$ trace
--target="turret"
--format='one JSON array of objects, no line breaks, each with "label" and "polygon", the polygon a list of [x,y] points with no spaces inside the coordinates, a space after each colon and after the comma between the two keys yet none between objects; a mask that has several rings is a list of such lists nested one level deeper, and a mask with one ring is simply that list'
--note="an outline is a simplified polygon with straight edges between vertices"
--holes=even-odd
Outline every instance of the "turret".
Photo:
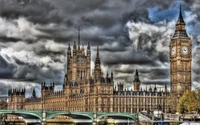
[{"label": "turret", "polygon": [[106,78],[108,79],[109,77],[108,72],[107,70]]},{"label": "turret", "polygon": [[87,60],[87,70],[86,68],[87,75],[87,79],[89,79],[91,75],[91,70],[90,72],[91,66],[91,56],[90,43],[88,41],[87,52],[87,58],[86,56]]},{"label": "turret", "polygon": [[140,87],[140,83],[138,70],[136,68],[135,77],[135,78],[133,82],[134,86],[134,91],[139,91]]},{"label": "turret", "polygon": [[44,80],[41,84],[41,90],[45,89],[46,84]]},{"label": "turret", "polygon": [[80,50],[80,26],[78,29],[78,50]]},{"label": "turret", "polygon": [[8,89],[8,95],[9,97],[12,93],[12,89]]},{"label": "turret", "polygon": [[73,52],[73,56],[77,55],[76,45],[76,41],[74,41]]},{"label": "turret", "polygon": [[167,85],[165,85],[165,92],[167,92]]},{"label": "turret", "polygon": [[82,52],[81,55],[85,56],[85,51],[84,44],[82,44],[81,51]]},{"label": "turret", "polygon": [[100,78],[102,74],[101,69],[101,62],[99,56],[99,49],[97,45],[97,50],[95,62],[94,76],[94,80],[95,78],[96,80]]},{"label": "turret", "polygon": [[150,84],[149,92],[152,92],[152,89]]},{"label": "turret", "polygon": [[36,96],[35,87],[32,92],[32,97],[35,98],[36,98]]},{"label": "turret", "polygon": [[[13,89],[9,89],[8,92],[8,100],[9,98],[8,103],[8,109],[16,110],[17,109],[23,109],[25,98],[25,89],[18,89],[14,88],[16,89],[11,90]],[[16,101],[17,100],[19,101]]]},{"label": "turret", "polygon": [[113,81],[113,71],[111,71],[111,81]]},{"label": "turret", "polygon": [[118,91],[123,91],[124,87],[124,84],[123,83],[119,83],[118,86]]},{"label": "turret", "polygon": [[55,84],[53,80],[53,87],[55,87]]},{"label": "turret", "polygon": [[157,92],[157,88],[155,83],[154,92]]},{"label": "turret", "polygon": [[70,42],[68,45],[68,49],[67,54],[69,59],[71,56],[71,51]]}]

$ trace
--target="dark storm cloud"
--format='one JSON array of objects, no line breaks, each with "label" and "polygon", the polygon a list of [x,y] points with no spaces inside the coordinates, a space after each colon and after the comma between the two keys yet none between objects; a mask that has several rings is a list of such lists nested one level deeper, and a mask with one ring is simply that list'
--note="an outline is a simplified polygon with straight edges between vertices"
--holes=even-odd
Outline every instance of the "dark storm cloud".
[{"label": "dark storm cloud", "polygon": [[[49,32],[46,28],[46,33],[49,33],[50,38],[56,39],[56,41],[61,41],[65,42],[65,40],[72,40],[75,34],[65,37],[69,34],[65,31],[73,30],[71,29],[80,26],[84,29],[85,28],[86,30],[92,27],[98,27],[102,30],[100,34],[95,34],[90,35],[90,33],[84,34],[85,40],[83,36],[83,41],[90,41],[94,43],[102,43],[106,41],[104,36],[115,36],[115,40],[123,33],[124,27],[128,20],[150,22],[148,15],[147,7],[152,7],[156,5],[159,5],[157,1],[152,2],[146,1],[114,1],[116,2],[110,1],[98,0],[93,2],[89,1],[83,1],[79,0],[75,1],[68,1],[62,0],[56,1],[48,0],[44,1],[40,0],[22,0],[17,2],[13,0],[12,2],[2,1],[0,5],[2,5],[0,12],[2,17],[9,19],[16,19],[20,17],[24,17],[35,24],[46,25],[52,23],[62,25],[67,28],[63,29],[63,32],[66,32],[64,36],[60,31],[49,29]],[[109,31],[114,27],[119,27],[117,30]],[[165,7],[169,4],[164,4],[160,4],[161,7]],[[40,29],[41,31],[45,31],[41,28]],[[142,16],[136,16],[140,14]],[[103,35],[103,37],[100,36]]]},{"label": "dark storm cloud", "polygon": [[155,79],[168,79],[169,77],[169,73],[168,68],[164,69],[165,68],[161,69],[163,68],[157,68],[148,70],[147,69],[145,70],[146,69],[140,70],[141,74],[146,73],[147,73],[148,76],[144,76],[146,77],[154,80]]},{"label": "dark storm cloud", "polygon": [[135,54],[132,52],[124,54],[118,54],[120,53],[116,54],[110,54],[109,60],[108,58],[107,60],[105,56],[105,58],[102,58],[103,63],[106,65],[122,64],[133,64],[148,65],[154,65],[155,67],[156,63],[156,62],[149,57],[145,55],[143,55],[139,53],[137,54],[136,52]]},{"label": "dark storm cloud", "polygon": [[0,41],[5,42],[14,42],[21,41],[21,39],[12,37],[0,36]]},{"label": "dark storm cloud", "polygon": [[[151,19],[149,13],[149,9],[157,7],[159,9],[153,13],[160,13],[160,15],[167,15],[167,13],[162,13],[171,8],[177,8],[176,12],[178,12],[178,5],[172,0],[167,1],[155,0],[133,0],[119,0],[115,1],[111,0],[43,0],[2,0],[0,3],[0,37],[0,48],[8,48],[0,51],[9,57],[2,56],[0,60],[3,66],[4,67],[0,67],[0,75],[4,78],[11,78],[32,81],[31,83],[40,83],[41,80],[55,80],[57,84],[61,84],[64,76],[66,59],[66,53],[68,42],[73,46],[73,41],[77,41],[77,28],[81,26],[81,43],[86,46],[89,41],[92,48],[92,59],[95,59],[96,50],[96,46],[99,46],[102,65],[103,70],[111,70],[115,71],[115,80],[123,80],[127,83],[131,83],[134,78],[134,72],[137,67],[139,69],[142,83],[147,84],[149,83],[154,84],[155,82],[159,84],[165,83],[164,79],[169,84],[169,65],[168,46],[170,39],[170,35],[172,35],[174,30],[174,22],[170,23],[176,18],[177,13],[170,13],[170,19],[165,22],[163,17],[156,15],[158,20],[163,22],[157,22]],[[198,8],[191,4],[192,7],[195,13],[197,13]],[[198,35],[195,38],[198,44]],[[195,3],[198,1],[194,1],[191,3]]]},{"label": "dark storm cloud", "polygon": [[46,2],[42,0],[20,0],[14,1],[16,0],[10,0],[10,2],[6,0],[1,0],[0,3],[0,13],[1,17],[3,17],[9,19],[16,19],[20,17],[25,17],[29,20],[35,23],[45,24],[48,23],[57,23],[61,22],[61,17],[60,19],[59,15],[50,3]]}]

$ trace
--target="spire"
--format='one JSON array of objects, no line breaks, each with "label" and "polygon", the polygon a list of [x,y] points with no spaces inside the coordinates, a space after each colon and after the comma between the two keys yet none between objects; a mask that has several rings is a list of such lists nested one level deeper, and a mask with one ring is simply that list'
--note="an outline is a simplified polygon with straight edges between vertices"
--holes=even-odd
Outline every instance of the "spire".
[{"label": "spire", "polygon": [[107,73],[106,77],[108,78],[109,77],[108,70]]},{"label": "spire", "polygon": [[167,92],[167,85],[165,83],[165,92]]},{"label": "spire", "polygon": [[68,43],[68,50],[71,50],[70,43]]},{"label": "spire", "polygon": [[152,92],[152,89],[150,84],[149,92]]},{"label": "spire", "polygon": [[138,73],[138,69],[136,69],[136,74],[134,75],[139,76]]},{"label": "spire", "polygon": [[99,65],[100,67],[100,63],[99,52],[99,47],[97,45],[97,51],[96,55],[95,66]]},{"label": "spire", "polygon": [[68,56],[72,57],[71,56],[71,51],[70,42],[68,45],[68,52],[67,50]]},{"label": "spire", "polygon": [[176,28],[173,38],[181,38],[188,37],[187,33],[186,32],[186,28],[184,20],[182,14],[181,8],[181,4],[180,3],[180,8],[179,15],[178,19],[176,23]]},{"label": "spire", "polygon": [[157,91],[156,82],[155,84],[154,91],[156,92]]},{"label": "spire", "polygon": [[95,78],[96,78],[100,79],[98,78],[102,77],[101,66],[101,62],[99,56],[99,49],[97,45],[97,52],[95,61],[95,65],[94,74]]},{"label": "spire", "polygon": [[32,97],[35,98],[36,98],[36,94],[35,89],[34,87],[32,94]]},{"label": "spire", "polygon": [[185,24],[184,20],[183,20],[181,8],[181,4],[180,3],[180,8],[179,15],[178,19],[177,24],[182,24],[180,23]]},{"label": "spire", "polygon": [[139,77],[138,69],[136,69],[135,74],[135,78],[134,82],[140,82]]},{"label": "spire", "polygon": [[44,87],[46,86],[45,80],[43,83]]},{"label": "spire", "polygon": [[[97,50],[95,63],[95,69],[98,67],[99,69],[100,67],[100,62],[99,53],[99,49],[97,45]],[[96,66],[97,66],[97,67],[96,67]]]},{"label": "spire", "polygon": [[88,44],[87,49],[90,50],[90,42],[88,42]]},{"label": "spire", "polygon": [[80,25],[77,30],[78,30],[78,50],[80,50]]},{"label": "spire", "polygon": [[74,49],[76,49],[76,41],[74,41]]},{"label": "spire", "polygon": [[99,58],[99,47],[97,45],[97,55],[96,53],[97,56],[95,57]]}]

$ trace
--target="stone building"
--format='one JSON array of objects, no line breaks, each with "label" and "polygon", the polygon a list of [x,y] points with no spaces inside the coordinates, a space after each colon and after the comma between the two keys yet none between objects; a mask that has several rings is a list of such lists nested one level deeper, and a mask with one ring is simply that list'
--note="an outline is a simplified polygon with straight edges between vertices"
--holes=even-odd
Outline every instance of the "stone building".
[{"label": "stone building", "polygon": [[[101,69],[101,63],[99,49],[97,46],[97,50],[94,69],[93,73],[91,73],[91,53],[90,46],[89,42],[85,51],[85,48],[80,46],[80,31],[79,29],[78,38],[78,46],[74,40],[73,48],[68,44],[67,55],[67,73],[64,78],[63,90],[58,92],[54,92],[54,83],[47,85],[44,81],[41,85],[41,98],[36,97],[34,89],[33,93],[31,98],[25,99],[25,89],[19,90],[9,90],[8,93],[9,98],[8,103],[8,109],[25,109],[34,110],[38,109],[53,110],[86,111],[99,112],[136,112],[146,110],[153,110],[157,107],[160,107],[164,112],[168,111],[167,100],[166,100],[169,93],[167,90],[167,86],[165,85],[162,90],[157,88],[156,85],[152,88],[151,85],[148,90],[147,88],[142,90],[140,84],[139,73],[136,69],[135,76],[133,82],[133,86],[134,90],[130,90],[126,89],[122,83],[114,84],[113,72],[105,74],[105,77]],[[171,92],[176,93],[182,94],[183,91],[187,89],[191,89],[191,42],[185,31],[185,24],[182,17],[181,10],[180,12],[176,27],[175,33],[170,44],[170,64]]]},{"label": "stone building", "polygon": [[107,73],[105,77],[104,76],[101,69],[101,63],[99,55],[99,50],[97,46],[97,50],[94,71],[90,76],[91,61],[90,57],[91,57],[90,45],[88,42],[87,51],[86,55],[84,51],[84,47],[80,48],[80,42],[76,47],[76,42],[74,42],[73,51],[73,56],[71,53],[71,49],[70,45],[68,46],[67,59],[67,70],[68,72],[65,76],[63,87],[62,91],[55,92],[54,89],[55,86],[53,82],[48,86],[44,81],[41,85],[41,98],[36,97],[35,89],[33,89],[32,97],[25,99],[25,89],[19,90],[9,90],[8,94],[9,98],[8,105],[8,109],[23,109],[34,110],[38,109],[55,110],[85,111],[104,112],[135,112],[145,110],[153,110],[156,104],[162,105],[164,111],[166,102],[167,89],[164,91],[157,91],[156,86],[152,91],[152,87],[148,90],[141,90],[138,70],[136,70],[135,74],[135,78],[133,82],[133,86],[134,90],[127,90],[124,88],[124,84],[120,83],[121,84],[114,85],[113,77],[113,73]]},{"label": "stone building", "polygon": [[171,92],[175,94],[177,97],[178,98],[183,94],[185,90],[191,90],[191,70],[192,52],[192,45],[191,40],[188,36],[186,30],[186,25],[182,16],[181,7],[180,5],[180,11],[178,20],[176,24],[175,32],[171,40],[169,48],[170,48],[170,86]]}]

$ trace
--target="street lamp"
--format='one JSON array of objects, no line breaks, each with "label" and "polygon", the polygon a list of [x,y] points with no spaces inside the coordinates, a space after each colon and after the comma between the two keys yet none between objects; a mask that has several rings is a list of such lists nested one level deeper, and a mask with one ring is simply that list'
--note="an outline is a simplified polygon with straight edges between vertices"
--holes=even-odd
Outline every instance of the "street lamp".
[{"label": "street lamp", "polygon": [[160,104],[159,104],[157,108],[158,108],[158,114],[160,119],[162,120],[162,112],[161,114],[162,108]]}]

